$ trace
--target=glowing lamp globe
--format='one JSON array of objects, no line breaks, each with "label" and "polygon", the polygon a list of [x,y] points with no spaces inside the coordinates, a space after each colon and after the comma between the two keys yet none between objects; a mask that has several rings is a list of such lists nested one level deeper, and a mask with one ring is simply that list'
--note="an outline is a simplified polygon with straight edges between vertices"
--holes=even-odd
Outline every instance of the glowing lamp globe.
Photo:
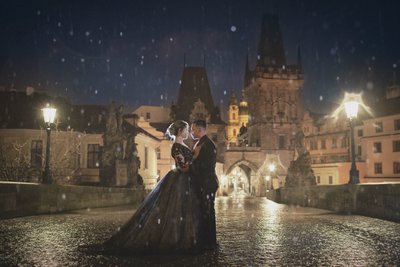
[{"label": "glowing lamp globe", "polygon": [[344,103],[346,114],[349,119],[352,119],[357,117],[358,111],[358,107],[359,103],[355,101],[351,101]]},{"label": "glowing lamp globe", "polygon": [[54,122],[56,114],[56,109],[48,106],[42,109],[44,120],[45,123],[50,124]]}]

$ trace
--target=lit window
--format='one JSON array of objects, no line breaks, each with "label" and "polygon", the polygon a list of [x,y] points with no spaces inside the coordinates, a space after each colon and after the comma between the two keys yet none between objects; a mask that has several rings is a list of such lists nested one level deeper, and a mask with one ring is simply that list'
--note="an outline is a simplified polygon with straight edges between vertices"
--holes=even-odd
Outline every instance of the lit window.
[{"label": "lit window", "polygon": [[100,145],[98,144],[88,144],[87,159],[87,168],[99,168],[99,161],[100,149]]},{"label": "lit window", "polygon": [[400,130],[400,119],[396,119],[395,121],[394,119],[394,129],[395,131]]},{"label": "lit window", "polygon": [[324,139],[322,140],[321,141],[321,149],[326,149],[326,143]]},{"label": "lit window", "polygon": [[400,140],[397,140],[393,141],[393,152],[399,152],[400,150]]},{"label": "lit window", "polygon": [[285,147],[285,136],[281,136],[283,135],[279,136],[279,149],[284,149]]},{"label": "lit window", "polygon": [[373,152],[376,153],[382,153],[382,147],[381,142],[375,142],[373,145]]},{"label": "lit window", "polygon": [[393,162],[393,173],[396,174],[400,174],[400,162]]},{"label": "lit window", "polygon": [[147,169],[148,169],[148,147],[145,147],[145,157],[144,168]]},{"label": "lit window", "polygon": [[337,146],[337,142],[336,138],[333,138],[332,141],[332,148],[336,148]]},{"label": "lit window", "polygon": [[376,163],[375,162],[374,167],[375,174],[382,174],[382,163]]},{"label": "lit window", "polygon": [[375,126],[375,131],[376,133],[380,133],[383,132],[383,123],[381,122],[376,122],[374,126]]}]

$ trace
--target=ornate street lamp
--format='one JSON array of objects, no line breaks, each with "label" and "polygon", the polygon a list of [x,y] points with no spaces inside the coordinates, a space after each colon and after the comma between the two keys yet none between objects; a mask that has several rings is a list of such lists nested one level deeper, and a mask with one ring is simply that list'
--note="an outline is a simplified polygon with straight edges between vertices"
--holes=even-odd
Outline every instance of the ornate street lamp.
[{"label": "ornate street lamp", "polygon": [[359,172],[356,167],[355,158],[355,149],[354,128],[354,122],[357,117],[359,103],[356,101],[349,101],[344,103],[346,113],[349,120],[350,127],[351,131],[351,158],[352,162],[351,164],[350,175],[349,184],[357,184],[360,182],[359,179]]},{"label": "ornate street lamp", "polygon": [[56,113],[56,109],[51,107],[48,103],[46,107],[42,109],[44,120],[46,124],[47,139],[46,152],[45,165],[45,169],[42,178],[42,183],[46,184],[50,184],[52,183],[52,179],[49,166],[50,154],[50,143],[51,125],[54,121]]}]

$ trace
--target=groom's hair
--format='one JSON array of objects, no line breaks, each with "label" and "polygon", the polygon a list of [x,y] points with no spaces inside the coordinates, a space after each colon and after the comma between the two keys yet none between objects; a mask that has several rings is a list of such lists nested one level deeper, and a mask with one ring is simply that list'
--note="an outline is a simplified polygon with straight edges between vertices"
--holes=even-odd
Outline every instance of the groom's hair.
[{"label": "groom's hair", "polygon": [[207,124],[205,120],[199,119],[197,120],[196,120],[192,123],[194,124],[198,127],[203,127],[201,128],[207,129]]}]

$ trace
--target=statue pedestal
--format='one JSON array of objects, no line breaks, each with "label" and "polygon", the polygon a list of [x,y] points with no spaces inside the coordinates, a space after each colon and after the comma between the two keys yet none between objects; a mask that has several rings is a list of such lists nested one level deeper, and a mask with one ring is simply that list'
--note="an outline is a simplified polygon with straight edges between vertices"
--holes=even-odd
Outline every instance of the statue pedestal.
[{"label": "statue pedestal", "polygon": [[122,160],[117,160],[116,163],[116,174],[115,185],[118,186],[126,186],[128,181],[127,167],[127,163],[126,163]]}]

